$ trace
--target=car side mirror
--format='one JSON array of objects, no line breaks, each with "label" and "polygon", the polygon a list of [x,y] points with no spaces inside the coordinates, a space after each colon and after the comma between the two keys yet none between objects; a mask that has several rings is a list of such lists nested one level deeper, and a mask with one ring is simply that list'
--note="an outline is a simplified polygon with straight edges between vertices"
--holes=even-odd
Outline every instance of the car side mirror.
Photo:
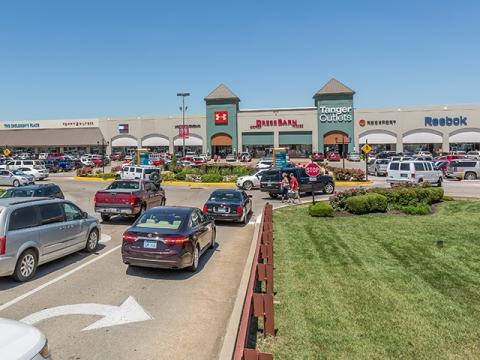
[{"label": "car side mirror", "polygon": [[252,194],[248,194],[249,199],[250,198],[253,198],[253,195]]},{"label": "car side mirror", "polygon": [[83,219],[87,219],[89,217],[88,213],[84,211],[83,213],[82,211],[82,215]]}]

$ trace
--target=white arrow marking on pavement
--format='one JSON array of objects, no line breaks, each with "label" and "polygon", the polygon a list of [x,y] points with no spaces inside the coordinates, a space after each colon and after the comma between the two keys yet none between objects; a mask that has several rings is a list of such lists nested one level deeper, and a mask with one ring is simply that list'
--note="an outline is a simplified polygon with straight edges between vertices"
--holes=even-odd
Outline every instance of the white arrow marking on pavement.
[{"label": "white arrow marking on pavement", "polygon": [[110,235],[105,234],[101,234],[101,237],[99,242],[103,244],[108,242],[112,239]]},{"label": "white arrow marking on pavement", "polygon": [[28,316],[19,321],[32,325],[44,320],[55,317],[65,315],[101,315],[103,318],[86,327],[81,331],[89,330],[135,322],[145,321],[153,319],[136,301],[131,295],[119,306],[90,303],[66,305],[55,307],[43,310]]}]

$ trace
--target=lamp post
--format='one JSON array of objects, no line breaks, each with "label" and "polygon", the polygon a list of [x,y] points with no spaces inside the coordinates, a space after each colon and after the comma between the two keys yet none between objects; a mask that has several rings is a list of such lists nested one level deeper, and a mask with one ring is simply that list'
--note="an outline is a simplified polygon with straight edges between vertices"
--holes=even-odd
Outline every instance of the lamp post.
[{"label": "lamp post", "polygon": [[[345,169],[345,137],[346,136],[342,135],[342,140],[340,143],[336,137],[335,140],[336,144],[342,144],[342,157],[343,169]],[[348,143],[351,143],[351,137],[348,137]]]},{"label": "lamp post", "polygon": [[97,145],[101,145],[102,157],[102,173],[105,173],[105,146],[107,146],[109,145],[109,141],[105,142],[105,140],[103,137],[100,143],[100,141],[97,141]]},{"label": "lamp post", "polygon": [[185,111],[189,108],[187,107],[189,106],[185,107],[185,97],[190,96],[190,93],[184,92],[182,93],[177,93],[177,96],[181,96],[182,98],[182,105],[180,108],[180,109],[182,112],[182,142],[183,146],[182,147],[182,153],[184,158],[185,156]]}]

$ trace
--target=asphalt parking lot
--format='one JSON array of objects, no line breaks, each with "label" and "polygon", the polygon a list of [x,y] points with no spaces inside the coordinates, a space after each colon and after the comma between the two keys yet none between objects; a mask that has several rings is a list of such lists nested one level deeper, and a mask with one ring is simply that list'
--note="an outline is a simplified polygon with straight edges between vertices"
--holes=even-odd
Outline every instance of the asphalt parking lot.
[{"label": "asphalt parking lot", "polygon": [[[122,263],[120,249],[122,232],[134,221],[127,218],[116,218],[110,223],[102,225],[103,238],[96,254],[76,253],[40,267],[34,279],[30,282],[18,284],[9,278],[0,278],[0,316],[19,320],[43,310],[64,306],[64,315],[45,319],[35,325],[48,336],[54,359],[104,359],[108,358],[149,359],[177,359],[181,358],[212,359],[217,357],[234,303],[241,276],[245,266],[254,230],[255,220],[264,204],[270,199],[258,190],[252,190],[254,211],[248,225],[220,223],[217,228],[217,247],[202,256],[198,273],[153,269],[129,268]],[[63,176],[52,175],[50,181],[60,185],[67,198],[73,201],[86,211],[93,215],[93,196],[96,191],[105,187],[109,182],[77,181],[63,174]],[[213,188],[201,185],[191,186],[165,185],[168,205],[183,205],[201,207]],[[457,196],[480,196],[480,181],[448,181],[444,183],[446,194]],[[142,321],[130,322],[129,317],[122,312],[111,315],[107,326],[86,330],[87,327],[98,327],[99,316],[119,308],[123,303],[122,307]],[[371,178],[376,186],[386,186],[385,178]],[[279,200],[273,200],[274,207],[281,204]],[[318,199],[327,197],[319,194]]]}]

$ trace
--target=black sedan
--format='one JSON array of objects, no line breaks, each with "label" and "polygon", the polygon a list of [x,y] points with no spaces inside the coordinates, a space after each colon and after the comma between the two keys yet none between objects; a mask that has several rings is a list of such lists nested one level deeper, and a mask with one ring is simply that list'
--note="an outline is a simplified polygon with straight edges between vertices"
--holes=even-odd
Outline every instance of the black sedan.
[{"label": "black sedan", "polygon": [[252,211],[252,204],[251,195],[247,195],[245,191],[232,189],[222,189],[213,191],[203,208],[203,213],[210,216],[216,220],[227,220],[241,222],[247,225],[249,215]]},{"label": "black sedan", "polygon": [[134,266],[177,269],[186,268],[192,271],[197,271],[200,256],[208,249],[215,247],[216,231],[214,220],[203,214],[200,209],[189,207],[155,207],[147,211],[123,234],[122,251],[123,262]]}]

